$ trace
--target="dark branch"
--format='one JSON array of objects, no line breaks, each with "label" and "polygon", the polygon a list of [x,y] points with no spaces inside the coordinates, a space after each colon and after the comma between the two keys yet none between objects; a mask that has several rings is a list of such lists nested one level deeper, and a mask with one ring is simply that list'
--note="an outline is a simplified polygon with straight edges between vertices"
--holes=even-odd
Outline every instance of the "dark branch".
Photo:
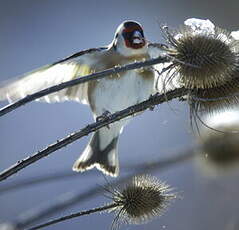
[{"label": "dark branch", "polygon": [[[41,175],[37,176],[29,177],[27,179],[19,180],[21,181],[17,180],[12,181],[9,183],[7,183],[0,187],[0,194],[12,191],[14,191],[17,189],[25,189],[30,186],[37,185],[44,183],[50,183],[53,181],[60,181],[66,179],[77,177],[77,175],[75,172],[71,171],[68,169],[69,170],[60,171],[48,174]],[[94,175],[90,170],[89,173],[84,174],[86,175]]]},{"label": "dark branch", "polygon": [[110,115],[107,117],[99,121],[86,126],[86,127],[77,132],[76,132],[61,140],[60,140],[35,154],[24,159],[16,163],[9,168],[0,173],[0,181],[2,181],[26,167],[39,160],[44,157],[45,157],[59,149],[79,139],[84,136],[88,135],[90,133],[94,132],[103,127],[127,117],[143,111],[154,106],[171,100],[182,96],[187,94],[188,90],[184,88],[180,88],[168,92],[164,94],[157,94],[142,102]]},{"label": "dark branch", "polygon": [[36,226],[28,229],[29,230],[35,230],[43,228],[60,222],[74,218],[85,215],[88,215],[93,213],[100,212],[107,210],[109,210],[116,207],[118,205],[114,203],[110,204],[105,206],[92,209],[75,213],[73,213],[73,214],[58,218],[53,220]]},{"label": "dark branch", "polygon": [[[83,192],[76,192],[74,191],[65,193],[60,195],[53,201],[46,201],[43,207],[42,204],[38,207],[31,209],[26,212],[27,214],[24,213],[24,218],[20,218],[16,220],[12,223],[18,229],[24,229],[29,226],[47,217],[54,215],[63,211],[74,205],[81,203],[94,197],[99,194],[103,193],[108,185],[109,186],[108,182],[102,186],[97,185],[89,188]],[[133,172],[127,175],[114,180],[110,182],[110,186],[116,187],[121,185],[134,176],[138,174],[145,174],[163,170],[185,162],[193,158],[199,148],[195,145],[194,147],[176,154],[173,156],[164,159],[160,158],[153,161],[145,162],[140,164],[134,165],[130,167]]]},{"label": "dark branch", "polygon": [[140,68],[153,65],[160,63],[164,63],[169,61],[168,57],[160,57],[152,59],[141,62],[137,62],[119,67],[116,67],[104,70],[105,71],[98,72],[82,77],[53,86],[42,90],[35,93],[27,96],[23,98],[0,109],[0,116],[2,116],[30,102],[47,95],[53,93],[54,93],[63,89],[70,87],[90,81],[94,80],[101,79],[112,74],[115,74],[126,71]]},{"label": "dark branch", "polygon": [[[21,180],[14,180],[9,183],[2,184],[0,188],[0,195],[9,192],[21,189],[25,189],[29,187],[45,183],[50,183],[58,181],[61,181],[65,179],[79,179],[79,174],[72,171],[71,172],[69,168],[67,170],[57,171],[52,173],[48,173],[36,176],[29,177]],[[85,172],[80,176],[91,176],[95,175],[96,171],[91,170]],[[131,171],[132,167],[136,166],[135,165],[129,164],[122,167],[120,167],[126,171]]]},{"label": "dark branch", "polygon": [[[76,192],[74,191],[65,193],[60,195],[52,202],[52,200],[45,202],[44,206],[40,205],[39,207],[35,207],[29,210],[23,214],[24,218],[22,218],[22,213],[18,219],[11,223],[18,229],[24,229],[28,226],[40,221],[42,219],[49,217],[65,210],[69,208],[70,206],[78,204],[87,200],[103,192],[107,185],[108,181],[105,185],[101,186],[97,185],[93,187],[89,188],[83,192]],[[148,162],[137,165],[131,166],[133,173],[112,181],[110,182],[110,186],[119,186],[121,185],[134,176],[138,174],[147,173],[155,171],[162,170],[173,166],[180,163],[183,163],[188,160],[192,159],[196,152],[197,147],[194,147],[187,150],[174,155],[173,157],[162,159],[155,160],[152,162]]]}]

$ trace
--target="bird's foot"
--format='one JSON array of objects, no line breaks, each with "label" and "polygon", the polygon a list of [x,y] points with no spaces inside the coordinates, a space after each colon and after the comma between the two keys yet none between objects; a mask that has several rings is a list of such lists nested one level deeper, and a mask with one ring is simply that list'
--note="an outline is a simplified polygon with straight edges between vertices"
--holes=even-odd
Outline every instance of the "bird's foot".
[{"label": "bird's foot", "polygon": [[[149,110],[152,111],[154,110],[155,106],[153,105],[149,107]],[[151,94],[149,98],[150,99],[151,99],[156,95],[158,95],[158,93],[157,93],[153,95]]]},{"label": "bird's foot", "polygon": [[[112,114],[107,110],[106,110],[102,113],[103,114],[97,117],[96,118],[96,122],[108,120],[107,119],[110,117],[108,116]],[[108,125],[105,126],[109,129],[110,129],[110,126]]]},{"label": "bird's foot", "polygon": [[187,97],[183,96],[181,97],[180,97],[177,99],[181,102],[187,101]]}]

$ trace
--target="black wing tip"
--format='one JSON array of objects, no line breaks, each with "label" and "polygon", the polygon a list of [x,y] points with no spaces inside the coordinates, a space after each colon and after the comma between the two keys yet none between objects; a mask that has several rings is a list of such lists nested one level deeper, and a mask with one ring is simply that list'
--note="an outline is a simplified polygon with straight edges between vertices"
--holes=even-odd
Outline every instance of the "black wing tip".
[{"label": "black wing tip", "polygon": [[67,61],[71,59],[73,59],[77,57],[81,56],[85,54],[97,51],[100,51],[105,50],[109,47],[100,47],[98,48],[92,48],[80,51],[69,56],[65,58],[55,62],[56,63],[51,64],[54,65],[59,64],[63,62]]}]

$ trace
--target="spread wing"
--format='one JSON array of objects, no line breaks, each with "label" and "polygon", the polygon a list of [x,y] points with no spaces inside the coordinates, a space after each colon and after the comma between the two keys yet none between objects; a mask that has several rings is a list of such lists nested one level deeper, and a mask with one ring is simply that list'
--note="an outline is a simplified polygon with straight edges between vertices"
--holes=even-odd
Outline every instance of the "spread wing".
[{"label": "spread wing", "polygon": [[[11,102],[18,100],[28,95],[57,84],[90,74],[95,70],[95,66],[107,48],[100,48],[96,49],[91,49],[79,52],[71,56],[50,65],[47,65],[34,71],[28,73],[16,79],[11,82],[3,84],[0,88],[0,100],[7,100]],[[55,93],[50,94],[37,100],[50,103],[55,102],[59,102],[69,100],[75,100],[88,105],[88,83],[84,83],[79,85],[64,89]]]}]

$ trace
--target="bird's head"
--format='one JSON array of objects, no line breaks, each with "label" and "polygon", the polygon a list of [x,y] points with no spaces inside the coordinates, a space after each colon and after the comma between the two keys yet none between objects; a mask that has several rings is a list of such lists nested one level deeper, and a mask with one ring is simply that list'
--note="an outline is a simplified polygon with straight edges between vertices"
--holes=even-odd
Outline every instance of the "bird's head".
[{"label": "bird's head", "polygon": [[144,54],[147,52],[147,43],[145,39],[144,34],[142,27],[138,22],[132,21],[124,21],[124,22],[120,24],[116,31],[114,39],[112,43],[113,46],[121,55],[126,56],[132,56]]}]

